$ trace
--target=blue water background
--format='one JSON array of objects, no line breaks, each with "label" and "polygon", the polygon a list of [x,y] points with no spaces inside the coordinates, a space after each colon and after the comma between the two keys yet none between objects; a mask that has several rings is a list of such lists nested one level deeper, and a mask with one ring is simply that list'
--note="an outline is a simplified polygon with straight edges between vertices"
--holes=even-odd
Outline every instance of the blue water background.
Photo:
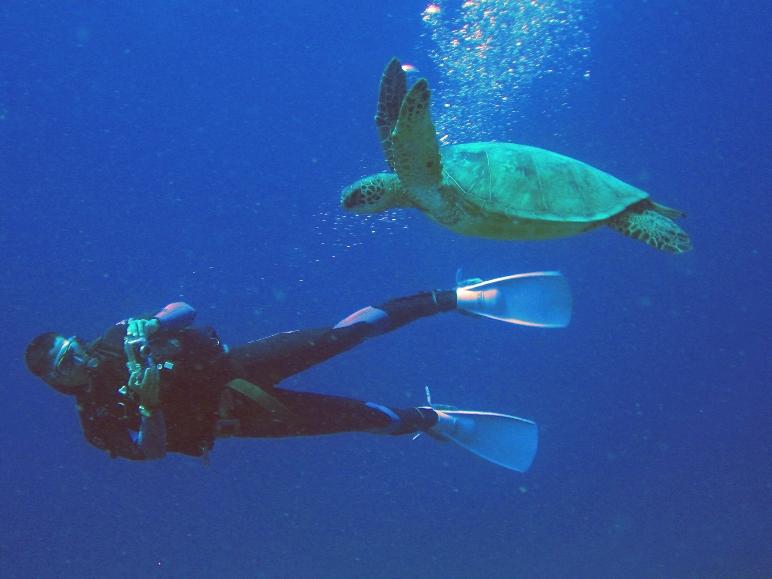
[{"label": "blue water background", "polygon": [[[16,2],[0,6],[0,212],[3,381],[0,486],[0,574],[4,577],[737,577],[772,577],[770,333],[770,160],[770,9],[761,2],[694,1],[600,2],[591,5],[591,79],[571,88],[572,109],[545,112],[535,94],[508,140],[549,148],[589,162],[649,191],[661,202],[684,209],[695,251],[672,257],[604,229],[571,239],[521,244],[463,238],[407,212],[391,223],[339,217],[336,200],[343,185],[385,167],[372,123],[378,78],[388,58],[396,54],[436,80],[422,35],[421,2],[180,2]],[[490,465],[449,444],[358,434],[310,439],[219,441],[208,466],[184,456],[143,464],[110,459],[83,442],[73,404],[26,374],[21,356],[29,338],[50,328],[92,337],[120,318],[182,299],[198,307],[200,322],[213,325],[233,344],[283,330],[329,324],[365,305],[427,288],[451,286],[457,266],[484,277],[541,269],[561,269],[575,290],[575,319],[566,331],[533,330],[451,315],[427,319],[365,345],[284,384],[294,388],[354,396],[398,406],[418,405],[428,384],[435,400],[473,409],[504,411],[534,419],[541,425],[541,447],[533,469],[524,476]]]}]

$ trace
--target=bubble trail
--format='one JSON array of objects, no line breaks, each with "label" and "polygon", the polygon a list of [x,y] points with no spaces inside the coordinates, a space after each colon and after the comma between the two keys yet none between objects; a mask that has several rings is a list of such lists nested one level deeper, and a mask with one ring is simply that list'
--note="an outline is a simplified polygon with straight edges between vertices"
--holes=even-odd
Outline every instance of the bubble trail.
[{"label": "bubble trail", "polygon": [[516,122],[517,114],[530,97],[535,82],[548,76],[560,78],[562,88],[550,96],[549,107],[564,107],[571,78],[589,78],[589,71],[582,65],[589,54],[589,35],[585,30],[584,0],[450,0],[430,3],[421,15],[432,45],[430,56],[440,72],[441,78],[436,93],[441,110],[436,123],[444,141],[449,143],[473,140],[492,140],[502,136],[501,129]]}]

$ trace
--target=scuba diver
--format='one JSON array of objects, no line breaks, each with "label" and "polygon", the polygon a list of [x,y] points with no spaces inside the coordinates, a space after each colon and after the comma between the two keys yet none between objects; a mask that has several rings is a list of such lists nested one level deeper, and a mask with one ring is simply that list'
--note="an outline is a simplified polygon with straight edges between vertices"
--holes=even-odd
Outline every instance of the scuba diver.
[{"label": "scuba diver", "polygon": [[563,276],[555,271],[513,275],[488,281],[468,280],[455,289],[430,291],[359,309],[333,326],[279,333],[231,349],[222,343],[213,328],[192,328],[195,310],[183,302],[170,304],[154,315],[126,319],[115,324],[93,342],[51,331],[33,338],[24,355],[28,370],[61,393],[75,397],[83,432],[89,443],[115,457],[137,460],[161,459],[167,452],[206,456],[217,438],[301,436],[353,432],[396,435],[424,433],[442,441],[452,441],[493,463],[524,473],[529,468],[536,453],[538,430],[533,422],[505,414],[458,410],[444,405],[398,408],[342,397],[286,390],[278,385],[284,379],[350,349],[369,338],[389,332],[419,318],[451,311],[496,319],[515,324],[542,327],[564,327],[570,319],[571,295]]}]

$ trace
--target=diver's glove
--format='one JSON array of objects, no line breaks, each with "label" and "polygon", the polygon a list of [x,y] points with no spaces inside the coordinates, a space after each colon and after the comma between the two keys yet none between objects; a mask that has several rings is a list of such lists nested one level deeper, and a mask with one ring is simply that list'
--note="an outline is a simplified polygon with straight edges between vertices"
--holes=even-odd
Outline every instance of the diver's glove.
[{"label": "diver's glove", "polygon": [[128,386],[129,390],[138,397],[140,404],[140,410],[145,410],[149,414],[152,410],[160,405],[160,374],[159,367],[154,364],[147,366],[143,366],[137,363],[131,364]]},{"label": "diver's glove", "polygon": [[130,318],[127,322],[127,328],[126,335],[130,338],[136,338],[146,340],[160,329],[160,322],[157,318],[145,319],[138,319]]}]

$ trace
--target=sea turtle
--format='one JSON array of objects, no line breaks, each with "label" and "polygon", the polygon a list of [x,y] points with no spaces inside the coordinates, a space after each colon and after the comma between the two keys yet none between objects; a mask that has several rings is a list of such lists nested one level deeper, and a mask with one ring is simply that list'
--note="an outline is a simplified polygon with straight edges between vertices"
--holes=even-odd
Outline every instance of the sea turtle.
[{"label": "sea turtle", "polygon": [[342,208],[357,213],[374,213],[397,207],[418,209],[440,224],[458,233],[496,239],[545,239],[573,235],[604,225],[663,251],[680,254],[693,248],[689,237],[672,219],[685,216],[682,212],[654,203],[647,193],[587,164],[563,155],[531,146],[497,142],[479,142],[439,147],[430,113],[430,91],[426,79],[420,79],[408,91],[406,75],[397,59],[391,59],[381,78],[376,124],[387,162],[395,173],[379,173],[360,180],[345,189],[341,196]]}]

